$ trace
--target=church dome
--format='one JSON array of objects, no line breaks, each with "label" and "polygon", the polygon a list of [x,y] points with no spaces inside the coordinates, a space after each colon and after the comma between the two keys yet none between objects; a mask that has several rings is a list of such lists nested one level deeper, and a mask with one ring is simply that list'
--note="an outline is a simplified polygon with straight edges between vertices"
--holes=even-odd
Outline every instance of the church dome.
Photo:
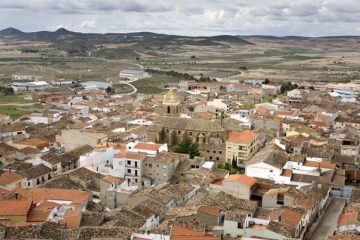
[{"label": "church dome", "polygon": [[174,89],[170,89],[168,93],[164,96],[164,100],[163,103],[166,104],[179,104],[179,99],[177,95],[173,90]]}]

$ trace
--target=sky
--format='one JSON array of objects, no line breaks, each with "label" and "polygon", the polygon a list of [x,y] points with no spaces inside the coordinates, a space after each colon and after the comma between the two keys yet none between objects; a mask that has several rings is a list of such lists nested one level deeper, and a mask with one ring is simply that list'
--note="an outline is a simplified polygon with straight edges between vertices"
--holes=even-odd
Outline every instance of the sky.
[{"label": "sky", "polygon": [[194,36],[227,35],[264,35],[285,36],[294,35],[301,36],[360,35],[360,0],[354,0],[0,0],[0,29],[14,27],[26,32],[45,30],[53,31],[62,27],[72,31],[105,33],[110,32],[132,32],[147,31],[170,34]]}]

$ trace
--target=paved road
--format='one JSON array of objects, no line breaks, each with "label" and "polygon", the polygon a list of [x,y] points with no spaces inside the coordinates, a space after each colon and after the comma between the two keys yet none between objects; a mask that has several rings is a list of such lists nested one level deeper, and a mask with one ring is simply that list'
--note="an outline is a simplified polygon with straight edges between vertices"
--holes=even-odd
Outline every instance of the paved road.
[{"label": "paved road", "polygon": [[346,201],[345,199],[335,198],[333,198],[330,203],[325,212],[324,215],[311,238],[311,240],[327,240],[329,236],[333,235],[337,225],[338,218],[342,211],[345,205]]},{"label": "paved road", "polygon": [[129,86],[134,89],[133,90],[131,93],[127,93],[119,94],[120,95],[132,95],[136,93],[137,92],[137,88],[133,85],[130,83],[135,81],[128,81],[130,82],[122,81],[119,83],[124,84]]}]

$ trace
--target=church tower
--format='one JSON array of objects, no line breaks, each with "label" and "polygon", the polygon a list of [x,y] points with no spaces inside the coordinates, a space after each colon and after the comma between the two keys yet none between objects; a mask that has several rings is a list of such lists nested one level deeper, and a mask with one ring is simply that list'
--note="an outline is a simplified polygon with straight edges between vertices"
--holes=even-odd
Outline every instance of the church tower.
[{"label": "church tower", "polygon": [[164,110],[163,111],[164,115],[169,116],[178,116],[179,114],[179,109],[180,101],[177,95],[172,88],[171,88],[168,93],[164,96],[163,105]]}]

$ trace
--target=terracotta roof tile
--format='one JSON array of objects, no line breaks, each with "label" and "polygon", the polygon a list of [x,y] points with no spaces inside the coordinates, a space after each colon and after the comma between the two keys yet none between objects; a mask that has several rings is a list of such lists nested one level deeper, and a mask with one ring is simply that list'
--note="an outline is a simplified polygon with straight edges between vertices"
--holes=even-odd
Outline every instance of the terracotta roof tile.
[{"label": "terracotta roof tile", "polygon": [[67,227],[70,228],[77,228],[80,226],[81,218],[81,208],[79,207],[77,207],[73,209],[68,209],[65,214],[64,219],[65,222]]},{"label": "terracotta roof tile", "polygon": [[198,211],[206,213],[210,215],[217,216],[219,215],[220,209],[218,208],[211,207],[205,206],[201,206],[198,210]]},{"label": "terracotta roof tile", "polygon": [[287,208],[286,208],[282,210],[280,222],[292,227],[294,227],[294,228],[298,226],[303,216],[303,214],[295,210]]},{"label": "terracotta roof tile", "polygon": [[146,143],[139,142],[139,144],[138,142],[134,148],[137,149],[146,150],[155,151],[160,150],[158,149],[162,146],[160,144],[156,144]]},{"label": "terracotta roof tile", "polygon": [[233,131],[229,133],[228,140],[230,142],[238,143],[243,144],[248,144],[257,136],[256,132],[250,130],[246,130],[242,132],[235,132]]},{"label": "terracotta roof tile", "polygon": [[191,240],[220,240],[220,237],[214,236],[210,236],[203,233],[202,232],[187,228],[176,225],[174,225],[172,226],[171,235],[171,239],[174,240],[186,240],[184,239]]},{"label": "terracotta roof tile", "polygon": [[22,175],[13,171],[7,171],[9,172],[2,173],[0,176],[0,185],[2,185],[4,186],[18,181],[24,178]]},{"label": "terracotta roof tile", "polygon": [[115,158],[124,158],[129,159],[140,160],[145,158],[146,156],[145,154],[135,153],[124,152],[120,152],[120,153],[114,155]]},{"label": "terracotta roof tile", "polygon": [[322,168],[333,169],[333,171],[336,167],[336,164],[329,161],[315,162],[317,161],[305,161],[304,166],[317,167],[318,169],[318,167]]},{"label": "terracotta roof tile", "polygon": [[119,180],[117,178],[110,175],[106,176],[103,178],[102,179],[107,182],[110,183],[115,183]]},{"label": "terracotta roof tile", "polygon": [[254,185],[256,183],[256,179],[252,177],[248,176],[244,174],[233,174],[224,179],[224,181],[236,181],[241,183],[250,187]]},{"label": "terracotta roof tile", "polygon": [[79,203],[88,200],[90,196],[90,193],[81,191],[64,189],[51,188],[34,188],[27,190],[22,189],[24,190],[17,188],[19,189],[16,189],[19,193],[27,197],[32,199],[34,202],[38,202],[38,203],[43,201],[50,200],[70,201],[73,203]]},{"label": "terracotta roof tile", "polygon": [[44,146],[48,145],[48,141],[38,138],[31,138],[33,139],[28,139],[20,142],[17,144],[26,145],[30,145],[40,147],[40,146]]},{"label": "terracotta roof tile", "polygon": [[290,169],[283,169],[282,172],[281,176],[291,177],[292,173],[292,170]]},{"label": "terracotta roof tile", "polygon": [[338,220],[338,224],[340,225],[351,222],[357,221],[358,216],[358,212],[345,212],[347,213],[343,213],[339,216]]},{"label": "terracotta roof tile", "polygon": [[26,199],[24,200],[4,200],[0,201],[0,216],[20,216],[27,215],[31,207],[33,201]]}]

